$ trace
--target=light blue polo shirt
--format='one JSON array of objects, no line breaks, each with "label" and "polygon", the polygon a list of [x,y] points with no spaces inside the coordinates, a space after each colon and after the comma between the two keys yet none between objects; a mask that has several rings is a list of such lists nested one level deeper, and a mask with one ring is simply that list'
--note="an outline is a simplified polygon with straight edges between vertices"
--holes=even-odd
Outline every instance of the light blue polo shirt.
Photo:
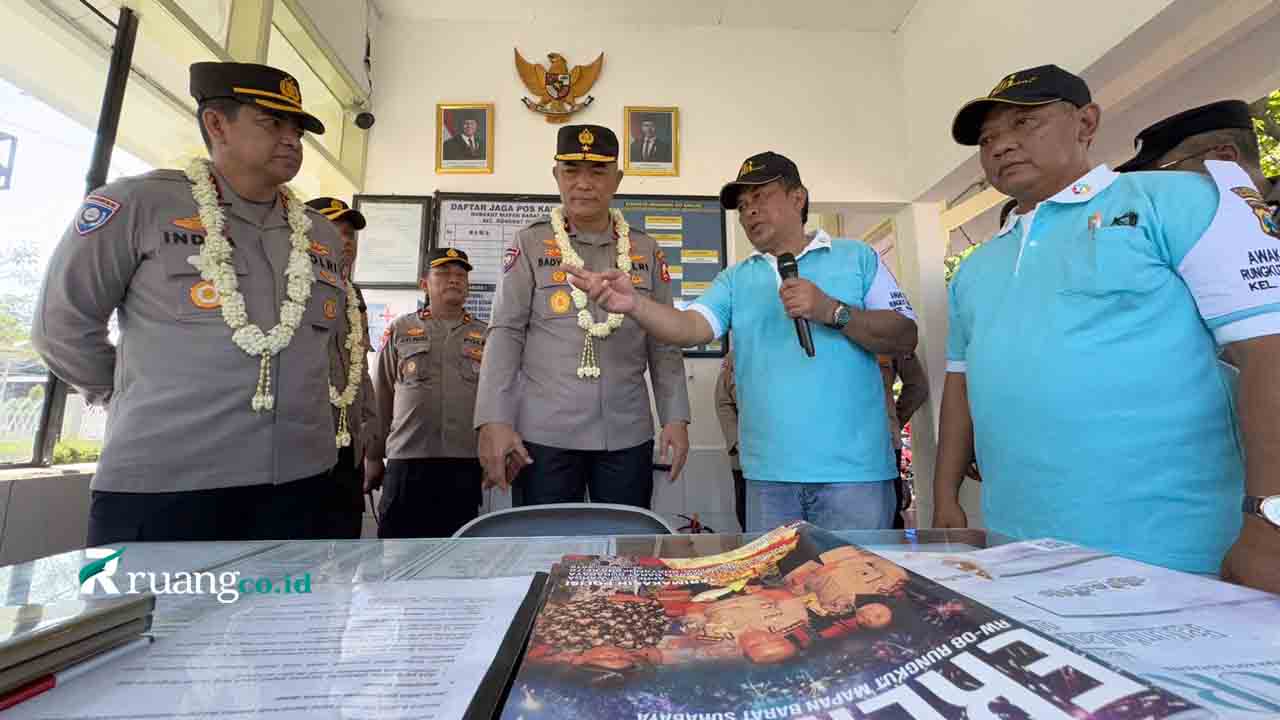
[{"label": "light blue polo shirt", "polygon": [[[719,273],[709,289],[690,308],[706,317],[717,338],[732,328],[739,413],[740,460],[745,478],[756,481],[807,483],[879,482],[898,476],[887,425],[884,387],[876,357],[825,324],[810,323],[816,357],[807,357],[798,342],[794,322],[785,312],[779,294],[780,281],[774,256],[757,253]],[[823,292],[855,309],[893,309],[915,319],[908,302],[874,249],[859,241],[832,238],[819,230],[798,258],[799,276],[815,283]]]},{"label": "light blue polo shirt", "polygon": [[999,233],[968,257],[951,282],[948,371],[965,373],[978,460],[983,476],[983,512],[988,528],[1020,538],[1058,537],[1155,564],[1193,572],[1216,572],[1240,528],[1244,472],[1231,386],[1218,366],[1218,345],[1280,331],[1280,282],[1250,279],[1251,268],[1272,258],[1280,268],[1279,240],[1264,233],[1233,185],[1244,174],[1214,181],[1193,173],[1115,173],[1101,165],[1024,216],[1013,215]]}]

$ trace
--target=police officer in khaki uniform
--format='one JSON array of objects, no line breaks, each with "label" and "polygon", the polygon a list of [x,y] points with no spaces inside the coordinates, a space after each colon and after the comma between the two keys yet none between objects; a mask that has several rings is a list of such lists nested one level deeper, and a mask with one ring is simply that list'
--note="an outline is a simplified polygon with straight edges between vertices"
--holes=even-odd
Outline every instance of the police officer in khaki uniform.
[{"label": "police officer in khaki uniform", "polygon": [[[524,228],[507,254],[494,306],[475,417],[487,485],[512,486],[514,505],[582,501],[587,488],[593,501],[649,507],[652,495],[653,423],[644,372],[650,371],[661,427],[660,454],[672,461],[672,482],[678,477],[687,456],[690,413],[681,349],[658,342],[628,318],[605,335],[588,341],[578,315],[583,308],[605,330],[607,314],[594,305],[578,309],[563,264],[566,246],[591,270],[613,269],[623,263],[617,255],[623,229],[609,211],[622,174],[616,162],[619,141],[610,129],[596,125],[579,125],[560,128],[553,172],[563,205],[564,238],[558,240],[551,217]],[[637,290],[668,306],[672,301],[670,278],[663,253],[655,241],[638,228],[629,228],[629,273]]]},{"label": "police officer in khaki uniform", "polygon": [[[379,431],[373,389],[367,365],[364,364],[355,398],[345,414],[350,443],[338,450],[338,463],[332,468],[328,499],[320,501],[319,518],[316,536],[320,538],[360,538],[364,507],[363,480],[363,464],[366,448]],[[337,228],[342,242],[340,258],[341,277],[348,282],[353,282],[352,275],[358,254],[357,232],[364,229],[367,221],[362,214],[338,198],[322,197],[308,201],[307,205],[319,212]],[[353,358],[346,347],[346,335],[335,335],[331,344],[330,373],[332,386],[340,393],[346,388]],[[361,288],[354,286],[360,313],[359,335],[367,357],[369,332],[367,308]],[[335,425],[341,425],[340,409],[334,407]]]},{"label": "police officer in khaki uniform", "polygon": [[[445,247],[429,253],[427,281],[428,308],[397,318],[386,331],[377,363],[374,384],[379,421],[386,430],[385,444],[379,439],[370,446],[366,463],[366,488],[384,485],[379,507],[381,538],[448,537],[477,515],[481,499],[482,470],[476,454],[477,438],[471,422],[475,410],[477,385],[485,344],[486,327],[463,310],[469,290],[468,277],[472,268],[464,251]],[[384,484],[382,458],[387,459]]]},{"label": "police officer in khaki uniform", "polygon": [[[263,64],[199,63],[190,66],[191,92],[199,104],[197,116],[213,162],[194,160],[187,171],[161,170],[113,182],[89,195],[52,257],[36,309],[32,340],[52,371],[109,412],[105,446],[93,480],[87,544],[95,545],[125,541],[219,540],[308,537],[315,502],[336,459],[334,424],[328,394],[329,345],[344,331],[345,297],[336,259],[342,245],[333,226],[282,188],[301,168],[303,132],[323,133],[323,124],[303,109],[297,80]],[[287,344],[271,342],[252,355],[234,340],[229,320],[269,332],[283,317],[286,328],[297,322]],[[282,307],[291,296],[286,272],[293,254],[294,277],[310,280],[304,297]],[[115,346],[108,341],[107,319],[116,311],[120,334]],[[226,259],[204,256],[205,248],[230,244]],[[224,297],[216,286],[234,276],[236,294]],[[204,218],[222,220],[221,236],[205,227]]]}]

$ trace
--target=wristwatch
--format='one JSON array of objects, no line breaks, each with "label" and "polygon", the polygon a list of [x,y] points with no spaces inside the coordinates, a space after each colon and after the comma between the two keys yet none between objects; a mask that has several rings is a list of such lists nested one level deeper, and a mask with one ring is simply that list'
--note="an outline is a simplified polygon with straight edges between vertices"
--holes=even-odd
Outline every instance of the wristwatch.
[{"label": "wristwatch", "polygon": [[1244,513],[1254,515],[1269,523],[1275,528],[1280,529],[1280,495],[1274,495],[1262,497],[1245,495],[1242,509]]},{"label": "wristwatch", "polygon": [[832,316],[832,320],[828,325],[837,330],[843,330],[851,319],[851,310],[847,305],[838,302]]}]

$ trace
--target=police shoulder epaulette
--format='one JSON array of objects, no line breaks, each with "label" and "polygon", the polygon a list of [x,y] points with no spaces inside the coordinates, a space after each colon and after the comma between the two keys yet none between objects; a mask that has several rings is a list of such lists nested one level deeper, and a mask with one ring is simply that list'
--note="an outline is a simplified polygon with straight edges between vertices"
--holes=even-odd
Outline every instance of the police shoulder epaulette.
[{"label": "police shoulder epaulette", "polygon": [[523,229],[531,229],[536,227],[540,225],[549,225],[551,221],[549,216],[544,216],[534,220],[526,225]]}]

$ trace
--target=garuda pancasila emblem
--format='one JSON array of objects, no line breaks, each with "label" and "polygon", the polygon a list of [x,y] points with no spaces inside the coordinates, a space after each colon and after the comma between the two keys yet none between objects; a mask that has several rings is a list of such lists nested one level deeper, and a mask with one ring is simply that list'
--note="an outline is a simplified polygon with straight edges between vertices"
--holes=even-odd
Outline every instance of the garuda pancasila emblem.
[{"label": "garuda pancasila emblem", "polygon": [[528,61],[515,49],[515,63],[518,74],[534,98],[525,97],[521,99],[530,110],[543,114],[549,123],[564,123],[574,113],[588,106],[595,99],[587,94],[598,78],[603,66],[603,52],[590,65],[576,66],[570,70],[564,57],[554,52],[548,54],[549,68]]}]

